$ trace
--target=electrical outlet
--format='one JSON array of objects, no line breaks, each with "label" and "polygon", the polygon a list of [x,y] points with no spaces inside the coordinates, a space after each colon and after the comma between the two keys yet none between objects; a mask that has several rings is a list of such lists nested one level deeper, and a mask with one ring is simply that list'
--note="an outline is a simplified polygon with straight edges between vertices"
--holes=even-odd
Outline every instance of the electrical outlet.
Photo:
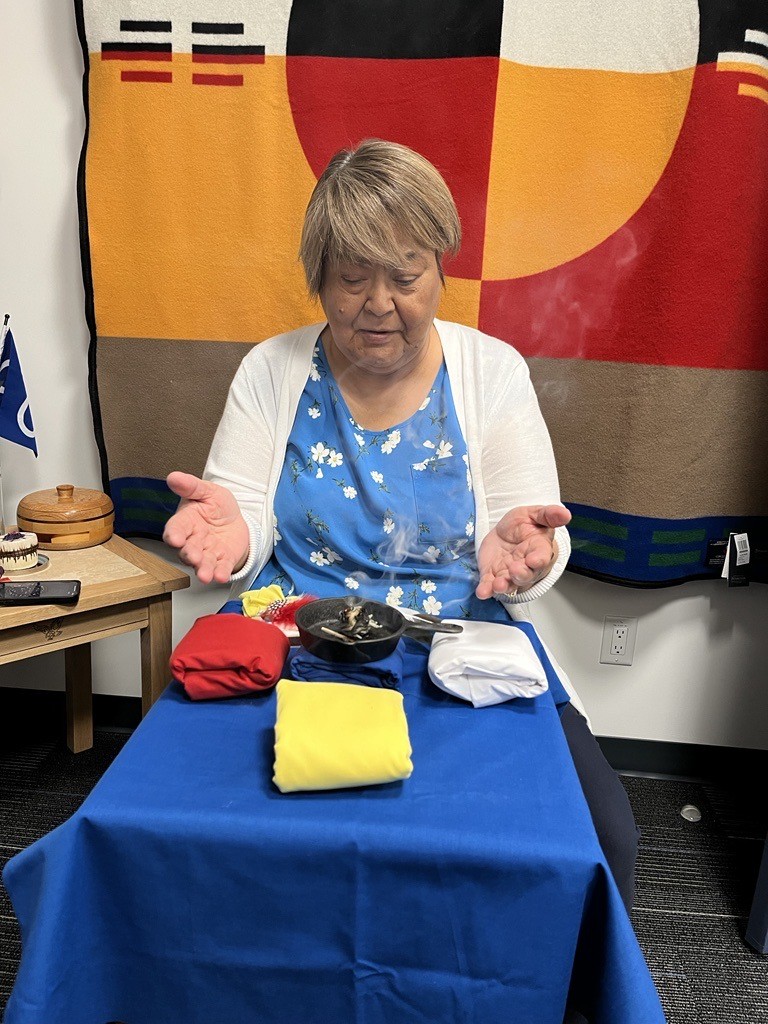
[{"label": "electrical outlet", "polygon": [[626,653],[626,648],[628,636],[628,627],[622,623],[622,625],[613,625],[610,642],[610,652],[611,656],[623,657]]},{"label": "electrical outlet", "polygon": [[637,618],[627,617],[605,617],[599,663],[628,666],[632,664],[637,630]]}]

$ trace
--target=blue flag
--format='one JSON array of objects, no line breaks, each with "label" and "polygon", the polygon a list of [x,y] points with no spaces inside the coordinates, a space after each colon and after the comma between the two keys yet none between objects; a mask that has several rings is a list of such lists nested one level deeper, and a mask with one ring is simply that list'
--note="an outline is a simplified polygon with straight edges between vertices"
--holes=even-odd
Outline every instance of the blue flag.
[{"label": "blue flag", "polygon": [[14,443],[29,448],[38,456],[36,438],[21,368],[10,328],[6,333],[0,356],[0,436]]}]

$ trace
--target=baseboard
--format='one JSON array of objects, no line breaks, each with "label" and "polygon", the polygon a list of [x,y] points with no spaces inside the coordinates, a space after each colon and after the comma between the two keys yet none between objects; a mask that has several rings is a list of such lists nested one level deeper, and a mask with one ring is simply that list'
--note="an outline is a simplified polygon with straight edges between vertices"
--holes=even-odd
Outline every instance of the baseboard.
[{"label": "baseboard", "polygon": [[[733,777],[767,778],[768,774],[768,751],[764,750],[609,737],[598,737],[599,744],[608,761],[615,770],[629,773],[666,775],[694,779],[722,780]],[[8,737],[22,735],[26,739],[56,739],[65,736],[65,694],[61,691],[34,690],[23,688],[0,687],[0,734]],[[140,697],[95,694],[93,700],[94,724],[95,729],[133,730],[141,721],[141,701]]]},{"label": "baseboard", "polygon": [[[36,737],[47,740],[65,736],[66,713],[64,692],[10,687],[0,687],[0,735],[7,736],[23,735],[25,739]],[[94,728],[128,730],[134,730],[141,720],[141,697],[95,694],[93,698],[93,714]]]},{"label": "baseboard", "polygon": [[768,750],[611,737],[597,737],[600,746],[608,762],[617,772],[658,775],[701,780],[722,781],[733,778],[765,778],[768,771]]}]

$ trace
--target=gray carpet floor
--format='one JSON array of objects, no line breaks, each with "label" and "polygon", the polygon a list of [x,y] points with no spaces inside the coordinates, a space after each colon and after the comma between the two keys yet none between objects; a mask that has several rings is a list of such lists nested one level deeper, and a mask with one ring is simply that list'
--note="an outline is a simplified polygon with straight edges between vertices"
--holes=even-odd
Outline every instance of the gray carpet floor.
[{"label": "gray carpet floor", "polygon": [[[642,833],[633,924],[661,997],[670,1024],[766,1024],[768,1020],[768,959],[753,952],[743,938],[766,830],[766,807],[755,806],[741,786],[624,775],[623,779]],[[4,738],[0,753],[0,864],[71,816],[122,747],[128,733],[97,730],[94,749],[75,756],[59,741],[35,742],[21,737]],[[20,936],[8,895],[0,885],[0,1014],[10,994],[20,957]],[[701,810],[701,821],[691,823],[680,816],[680,808],[691,803]]]},{"label": "gray carpet floor", "polygon": [[[717,784],[622,776],[642,835],[638,867],[637,890],[632,916],[635,930],[661,997],[670,1024],[766,1024],[768,1020],[768,956],[757,955],[743,939],[766,834],[766,806],[755,801],[741,783]],[[702,814],[700,822],[687,821],[679,813],[685,804],[694,804]]]}]

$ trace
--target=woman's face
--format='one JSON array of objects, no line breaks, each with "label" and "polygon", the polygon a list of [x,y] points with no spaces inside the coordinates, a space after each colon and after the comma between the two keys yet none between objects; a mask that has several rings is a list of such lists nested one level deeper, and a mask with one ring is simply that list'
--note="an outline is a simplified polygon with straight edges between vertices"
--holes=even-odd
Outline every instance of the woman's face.
[{"label": "woman's face", "polygon": [[441,293],[441,283],[436,254],[413,246],[403,248],[401,266],[394,270],[379,265],[345,264],[327,268],[320,296],[336,351],[348,362],[366,372],[387,375],[412,367],[427,350]]}]

